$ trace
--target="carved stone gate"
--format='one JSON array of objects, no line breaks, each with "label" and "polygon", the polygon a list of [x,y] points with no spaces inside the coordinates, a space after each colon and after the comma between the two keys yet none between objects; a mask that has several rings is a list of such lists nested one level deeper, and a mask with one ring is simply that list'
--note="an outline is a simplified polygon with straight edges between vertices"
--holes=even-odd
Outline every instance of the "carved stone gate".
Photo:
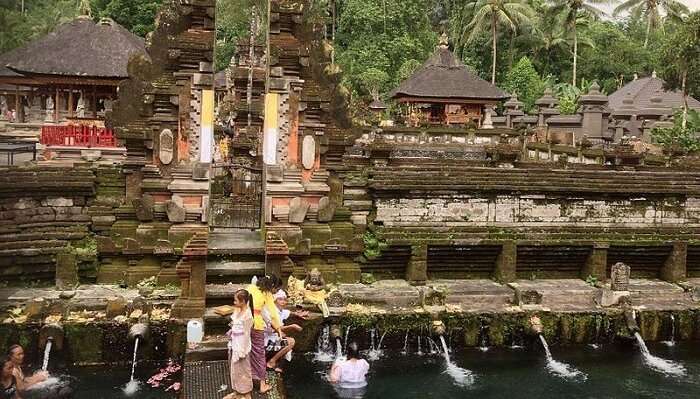
[{"label": "carved stone gate", "polygon": [[214,180],[211,187],[209,226],[216,228],[227,228],[260,229],[262,220],[262,203],[263,181],[262,165],[243,157],[230,164],[218,164],[213,167]]}]

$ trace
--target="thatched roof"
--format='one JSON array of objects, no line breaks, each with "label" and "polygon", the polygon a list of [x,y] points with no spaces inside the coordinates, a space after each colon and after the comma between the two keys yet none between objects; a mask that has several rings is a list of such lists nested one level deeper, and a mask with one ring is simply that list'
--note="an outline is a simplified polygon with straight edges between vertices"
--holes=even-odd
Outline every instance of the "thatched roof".
[{"label": "thatched roof", "polygon": [[143,39],[133,34],[112,20],[106,19],[96,23],[87,17],[79,17],[72,21],[61,25],[55,31],[24,46],[0,57],[3,62],[0,72],[0,77],[9,70],[24,75],[49,75],[89,77],[96,78],[128,78],[127,67],[129,59],[133,54],[147,55]]},{"label": "thatched roof", "polygon": [[432,99],[475,100],[500,101],[510,97],[507,93],[476,75],[460,61],[455,56],[445,45],[439,45],[432,56],[407,79],[400,84],[397,88],[390,92],[391,98],[414,97]]},{"label": "thatched roof", "polygon": [[[653,74],[652,76],[635,79],[608,96],[608,107],[616,111],[622,108],[633,108],[638,110],[656,108],[661,104],[666,108],[681,108],[683,104],[683,97],[681,91],[669,91],[664,89],[664,81]],[[700,101],[689,96],[688,101],[689,108],[700,110]]]}]

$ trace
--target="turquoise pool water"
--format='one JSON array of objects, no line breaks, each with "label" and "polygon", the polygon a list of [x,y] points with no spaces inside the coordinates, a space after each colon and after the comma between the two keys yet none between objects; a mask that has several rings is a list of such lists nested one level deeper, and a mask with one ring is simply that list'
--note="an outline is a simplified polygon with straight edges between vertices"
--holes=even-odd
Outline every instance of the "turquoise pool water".
[{"label": "turquoise pool water", "polygon": [[[588,346],[551,347],[552,356],[556,361],[567,364],[580,374],[563,377],[549,368],[541,345],[516,349],[465,349],[451,354],[452,361],[459,367],[470,370],[474,375],[474,384],[464,387],[458,386],[446,370],[446,360],[440,355],[401,355],[399,351],[385,350],[385,356],[371,362],[371,373],[364,399],[473,398],[505,398],[509,399],[528,398],[548,399],[552,398],[669,398],[700,398],[700,342],[684,342],[671,347],[661,344],[648,344],[649,350],[653,355],[673,361],[685,368],[685,376],[672,376],[652,369],[645,361],[636,345],[607,345],[596,348]],[[297,355],[284,376],[289,399],[320,399],[339,397],[324,377],[331,363],[315,362],[312,356]]]}]

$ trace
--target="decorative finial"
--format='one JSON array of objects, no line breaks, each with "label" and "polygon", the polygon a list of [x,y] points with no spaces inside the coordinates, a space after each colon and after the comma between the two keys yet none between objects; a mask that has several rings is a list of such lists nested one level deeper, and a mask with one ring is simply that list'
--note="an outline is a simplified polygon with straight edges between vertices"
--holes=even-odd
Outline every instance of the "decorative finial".
[{"label": "decorative finial", "polygon": [[81,0],[79,6],[79,11],[82,16],[92,17],[91,12],[91,5],[89,0]]},{"label": "decorative finial", "polygon": [[439,47],[442,48],[447,49],[449,44],[449,40],[447,35],[444,31],[440,36],[439,41]]},{"label": "decorative finial", "polygon": [[590,87],[589,94],[599,94],[600,92],[600,87],[597,81],[593,81],[593,82]]},{"label": "decorative finial", "polygon": [[653,70],[652,73],[652,78],[657,78],[657,74],[655,70]]},{"label": "decorative finial", "polygon": [[638,78],[638,74],[636,73],[634,73],[633,78],[633,80],[637,80]]}]

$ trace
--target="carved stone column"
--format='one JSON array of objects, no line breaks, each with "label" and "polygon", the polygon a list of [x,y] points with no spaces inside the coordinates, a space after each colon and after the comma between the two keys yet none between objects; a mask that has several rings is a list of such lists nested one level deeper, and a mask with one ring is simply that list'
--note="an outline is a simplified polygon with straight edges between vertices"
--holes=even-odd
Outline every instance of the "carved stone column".
[{"label": "carved stone column", "polygon": [[660,277],[664,280],[670,282],[677,282],[686,278],[687,246],[688,246],[687,242],[680,241],[673,243],[673,248],[660,272]]},{"label": "carved stone column", "polygon": [[515,281],[516,277],[517,246],[515,241],[505,241],[503,244],[502,249],[497,258],[494,273],[494,279],[499,282],[506,283]]},{"label": "carved stone column", "polygon": [[413,285],[424,285],[427,279],[427,266],[428,246],[424,243],[419,244],[414,244],[412,247],[411,257],[407,266],[406,275],[406,279]]},{"label": "carved stone column", "polygon": [[601,281],[607,280],[607,255],[609,244],[607,243],[595,243],[588,257],[584,266],[581,271],[580,277],[585,280],[589,275]]}]

